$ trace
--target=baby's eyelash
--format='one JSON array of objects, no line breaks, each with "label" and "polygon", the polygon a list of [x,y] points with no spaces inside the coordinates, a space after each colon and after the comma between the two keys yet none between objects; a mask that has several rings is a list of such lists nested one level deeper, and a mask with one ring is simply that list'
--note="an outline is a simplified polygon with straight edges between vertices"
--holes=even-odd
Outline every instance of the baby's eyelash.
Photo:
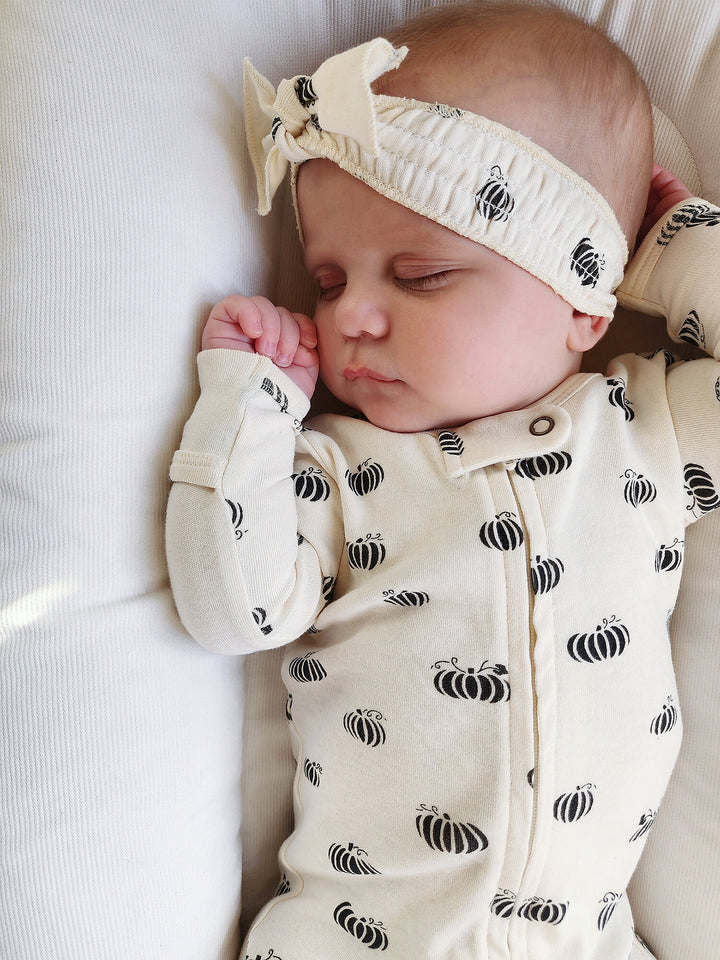
[{"label": "baby's eyelash", "polygon": [[421,276],[408,278],[396,278],[396,283],[402,287],[413,290],[426,290],[437,289],[444,286],[447,282],[449,273],[448,271],[438,271],[433,273]]},{"label": "baby's eyelash", "polygon": [[332,300],[341,292],[345,285],[344,283],[338,283],[334,284],[330,284],[323,286],[319,284],[319,299],[324,300]]}]

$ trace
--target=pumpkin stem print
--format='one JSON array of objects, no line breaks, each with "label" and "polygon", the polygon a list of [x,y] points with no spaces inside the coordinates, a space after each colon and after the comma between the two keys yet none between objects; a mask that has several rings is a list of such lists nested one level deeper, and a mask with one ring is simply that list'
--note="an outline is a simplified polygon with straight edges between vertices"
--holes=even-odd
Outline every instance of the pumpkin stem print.
[{"label": "pumpkin stem print", "polygon": [[437,672],[434,678],[434,686],[439,693],[455,699],[476,700],[491,703],[507,702],[510,698],[510,687],[507,668],[504,664],[491,665],[485,660],[478,669],[471,667],[464,669],[459,666],[457,658],[453,657],[450,661],[438,661],[432,666]]},{"label": "pumpkin stem print", "polygon": [[524,536],[522,528],[515,518],[516,514],[506,511],[496,515],[494,519],[483,524],[480,531],[480,540],[486,547],[503,551],[511,551],[519,547],[524,541]]},{"label": "pumpkin stem print", "polygon": [[383,601],[392,605],[407,607],[419,607],[424,605],[429,602],[429,595],[423,591],[417,591],[403,590],[396,594],[392,589],[383,591]]},{"label": "pumpkin stem print", "polygon": [[555,801],[553,807],[553,816],[557,821],[568,824],[574,823],[591,812],[594,802],[594,791],[596,787],[589,783],[581,787],[579,785],[575,790],[559,796]]},{"label": "pumpkin stem print", "polygon": [[241,506],[239,503],[226,499],[226,503],[230,509],[231,515],[231,521],[236,540],[240,540],[247,531],[242,529],[243,518],[244,514]]},{"label": "pumpkin stem print", "polygon": [[367,859],[368,853],[351,842],[344,845],[337,843],[333,843],[328,850],[328,856],[333,869],[341,873],[356,875],[380,875],[380,871],[370,864]]},{"label": "pumpkin stem print", "polygon": [[355,739],[369,747],[377,747],[383,745],[386,740],[386,732],[383,721],[387,720],[377,709],[358,709],[344,714],[343,725],[346,731]]},{"label": "pumpkin stem print", "polygon": [[604,619],[602,624],[596,626],[595,630],[586,633],[573,635],[567,642],[567,649],[570,656],[573,660],[590,664],[600,663],[620,656],[626,649],[630,641],[630,635],[626,626],[614,616],[609,619]]},{"label": "pumpkin stem print", "polygon": [[490,169],[490,176],[476,194],[475,199],[476,209],[486,220],[502,222],[508,220],[515,206],[515,201],[508,188],[506,179],[503,174],[502,170],[497,164]]},{"label": "pumpkin stem print", "polygon": [[315,682],[320,681],[326,678],[327,674],[326,670],[314,651],[311,651],[303,655],[293,658],[288,665],[288,672],[293,679],[301,683]]},{"label": "pumpkin stem print", "polygon": [[303,772],[306,779],[313,787],[317,787],[320,785],[320,781],[322,774],[322,768],[319,763],[306,758],[303,764]]},{"label": "pumpkin stem print", "polygon": [[567,902],[561,903],[556,903],[550,899],[545,900],[539,897],[534,897],[523,902],[517,912],[520,917],[532,921],[557,925],[561,923],[565,917],[569,905]]},{"label": "pumpkin stem print", "polygon": [[565,570],[564,563],[558,558],[543,558],[536,556],[535,560],[531,565],[531,586],[534,594],[539,595],[547,593],[559,584],[561,577]]},{"label": "pumpkin stem print", "polygon": [[696,510],[700,516],[713,510],[720,506],[720,500],[711,476],[700,464],[690,463],[684,467],[685,490],[691,501],[687,508],[695,514]]},{"label": "pumpkin stem print", "polygon": [[609,892],[606,893],[600,902],[602,906],[598,916],[597,922],[598,930],[602,932],[608,923],[614,912],[620,899],[622,899],[623,893]]},{"label": "pumpkin stem print", "polygon": [[662,544],[655,553],[655,571],[659,573],[676,571],[681,567],[683,560],[684,541],[679,541],[676,537],[671,545]]},{"label": "pumpkin stem print", "polygon": [[512,915],[515,906],[516,898],[516,894],[509,890],[505,889],[498,892],[493,899],[491,905],[491,911],[499,917],[507,919]]},{"label": "pumpkin stem print", "polygon": [[624,489],[624,498],[627,503],[637,509],[640,505],[654,501],[657,495],[657,491],[653,483],[641,474],[639,474],[629,468],[621,475],[621,479],[627,479]]},{"label": "pumpkin stem print", "polygon": [[612,389],[609,395],[609,400],[610,404],[622,410],[627,422],[631,422],[635,418],[635,413],[633,409],[632,402],[627,399],[626,394],[626,383],[623,378],[607,379],[608,384]]},{"label": "pumpkin stem print", "polygon": [[382,923],[372,918],[358,917],[355,913],[352,905],[348,900],[336,906],[333,917],[338,926],[368,948],[384,951],[388,945],[388,937]]},{"label": "pumpkin stem print", "polygon": [[372,461],[372,459],[368,459],[359,464],[356,471],[347,470],[345,475],[350,489],[357,496],[362,497],[376,490],[384,480],[385,474],[383,467],[379,464]]},{"label": "pumpkin stem print", "polygon": [[669,696],[666,703],[658,715],[653,718],[650,725],[650,729],[651,733],[658,737],[670,732],[676,725],[678,718],[678,713],[673,701],[673,697]]},{"label": "pumpkin stem print", "polygon": [[629,839],[629,842],[634,842],[643,837],[652,827],[656,819],[657,811],[650,810],[642,815],[638,823],[638,827]]},{"label": "pumpkin stem print", "polygon": [[386,549],[380,534],[368,534],[351,543],[346,543],[349,564],[352,569],[372,570],[384,561],[386,556]]},{"label": "pumpkin stem print", "polygon": [[325,501],[330,497],[330,485],[326,476],[320,468],[310,467],[297,474],[292,475],[296,497],[312,502]]},{"label": "pumpkin stem print", "polygon": [[453,821],[448,813],[440,814],[437,807],[421,804],[418,808],[418,814],[416,818],[416,827],[419,835],[431,849],[439,852],[459,855],[481,852],[488,847],[488,839],[479,827],[471,823]]}]

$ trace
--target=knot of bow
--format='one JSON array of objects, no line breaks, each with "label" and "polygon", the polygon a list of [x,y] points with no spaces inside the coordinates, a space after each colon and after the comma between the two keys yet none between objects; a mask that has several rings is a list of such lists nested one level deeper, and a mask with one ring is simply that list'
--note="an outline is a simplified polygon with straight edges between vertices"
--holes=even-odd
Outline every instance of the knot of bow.
[{"label": "knot of bow", "polygon": [[299,76],[281,81],[276,91],[246,58],[244,66],[245,118],[247,141],[257,180],[259,214],[265,214],[270,210],[273,197],[291,163],[298,164],[312,158],[338,153],[338,137],[349,138],[370,154],[377,155],[378,148],[373,95],[370,84],[378,77],[399,65],[407,54],[407,48],[394,49],[386,39],[378,38],[326,60],[312,76]]}]

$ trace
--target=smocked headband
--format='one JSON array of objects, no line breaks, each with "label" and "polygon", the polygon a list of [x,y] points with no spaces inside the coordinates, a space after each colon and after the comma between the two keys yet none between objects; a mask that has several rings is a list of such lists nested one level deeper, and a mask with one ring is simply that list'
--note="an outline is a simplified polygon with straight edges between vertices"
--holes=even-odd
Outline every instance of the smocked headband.
[{"label": "smocked headband", "polygon": [[277,90],[245,60],[245,100],[247,140],[258,184],[258,212],[265,215],[288,169],[312,158],[327,158],[386,197],[496,251],[546,283],[575,308],[591,315],[612,316],[615,305],[614,291],[622,279],[628,253],[627,244],[612,209],[599,192],[552,155],[515,131],[467,111],[438,104],[373,94],[370,83],[403,61],[408,48],[394,49],[388,41],[379,38],[326,60],[314,74],[281,81]]}]

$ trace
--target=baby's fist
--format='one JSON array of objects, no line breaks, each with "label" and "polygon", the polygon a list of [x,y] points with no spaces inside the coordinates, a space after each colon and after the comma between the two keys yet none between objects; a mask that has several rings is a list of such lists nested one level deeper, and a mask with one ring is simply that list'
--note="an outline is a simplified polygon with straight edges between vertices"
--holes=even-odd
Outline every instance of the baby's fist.
[{"label": "baby's fist", "polygon": [[212,310],[202,335],[202,349],[224,348],[235,349],[268,357],[288,375],[310,399],[314,391],[318,375],[317,342],[315,328],[310,318],[300,313],[294,313],[283,307],[277,307],[264,297],[248,297],[237,295],[221,300]]}]

